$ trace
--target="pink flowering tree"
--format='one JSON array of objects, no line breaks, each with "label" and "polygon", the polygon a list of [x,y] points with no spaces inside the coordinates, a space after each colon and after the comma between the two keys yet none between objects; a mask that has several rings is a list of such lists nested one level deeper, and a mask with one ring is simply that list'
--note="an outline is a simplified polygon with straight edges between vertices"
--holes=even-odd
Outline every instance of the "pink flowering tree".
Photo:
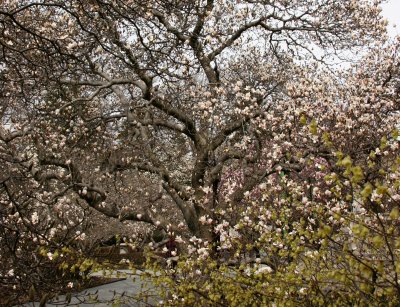
[{"label": "pink flowering tree", "polygon": [[[281,0],[267,1],[86,1],[48,1],[42,3],[22,1],[3,1],[0,11],[2,25],[0,78],[2,89],[0,149],[7,166],[8,175],[0,177],[4,225],[10,225],[15,217],[18,197],[30,199],[21,219],[54,223],[61,231],[68,232],[73,225],[63,225],[58,216],[68,219],[71,214],[84,223],[85,212],[99,213],[111,219],[176,233],[189,254],[199,256],[201,260],[217,258],[222,249],[231,249],[226,257],[237,263],[252,254],[267,255],[271,271],[295,262],[286,241],[294,231],[300,243],[313,251],[324,245],[314,235],[328,235],[327,229],[340,232],[342,224],[334,222],[334,213],[351,212],[362,206],[368,214],[390,211],[393,205],[378,209],[357,193],[363,191],[368,199],[385,180],[394,180],[387,173],[394,162],[398,147],[395,129],[398,122],[398,42],[386,43],[386,23],[380,15],[380,1]],[[19,178],[18,172],[23,172],[29,189],[23,184],[17,184],[13,193],[8,192],[11,184]],[[53,236],[44,230],[39,231],[45,240],[53,241]],[[334,242],[344,245],[340,238]]]}]

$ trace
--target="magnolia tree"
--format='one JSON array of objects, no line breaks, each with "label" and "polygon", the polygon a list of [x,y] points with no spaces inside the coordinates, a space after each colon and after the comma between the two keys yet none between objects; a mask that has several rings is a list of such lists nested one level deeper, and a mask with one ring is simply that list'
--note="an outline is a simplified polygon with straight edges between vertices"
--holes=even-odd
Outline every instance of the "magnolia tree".
[{"label": "magnolia tree", "polygon": [[[300,158],[301,171],[289,173],[282,170],[261,184],[251,193],[246,194],[237,213],[238,217],[233,225],[223,212],[218,212],[224,220],[213,229],[223,239],[219,247],[221,258],[211,256],[211,245],[198,238],[191,238],[189,245],[189,253],[176,268],[163,271],[155,264],[154,268],[164,273],[154,279],[160,285],[167,285],[164,295],[166,305],[211,305],[256,306],[274,304],[294,305],[369,304],[395,305],[400,301],[399,274],[399,210],[400,194],[399,173],[400,167],[398,122],[399,94],[399,43],[372,50],[361,62],[342,74],[344,81],[341,86],[315,75],[306,82],[309,86],[298,91],[300,98],[287,104],[306,109],[296,122],[297,128],[292,137],[301,137],[304,147],[297,147],[297,153],[289,153]],[[143,295],[132,300],[143,299]],[[310,93],[305,98],[304,91]]]},{"label": "magnolia tree", "polygon": [[[399,83],[398,42],[384,43],[386,22],[380,16],[380,1],[315,0],[229,1],[33,1],[4,1],[0,7],[2,47],[0,73],[2,91],[0,152],[6,171],[1,178],[1,230],[23,238],[21,247],[33,236],[41,236],[31,246],[58,244],[67,247],[83,237],[81,231],[72,229],[85,221],[85,212],[98,212],[110,218],[175,233],[187,253],[184,266],[179,265],[181,280],[165,278],[161,281],[179,285],[173,297],[188,303],[237,304],[254,300],[255,305],[269,301],[306,300],[308,292],[316,295],[314,303],[325,304],[342,292],[343,302],[379,297],[385,300],[399,292],[396,269],[396,233],[398,194],[397,136]],[[252,257],[267,264],[260,275],[259,269],[235,265],[233,273],[219,262],[222,256],[229,263],[244,263]],[[7,265],[1,277],[15,280],[12,263]],[[224,288],[216,287],[220,279],[238,280]],[[1,245],[7,246],[6,236],[2,234]]]}]

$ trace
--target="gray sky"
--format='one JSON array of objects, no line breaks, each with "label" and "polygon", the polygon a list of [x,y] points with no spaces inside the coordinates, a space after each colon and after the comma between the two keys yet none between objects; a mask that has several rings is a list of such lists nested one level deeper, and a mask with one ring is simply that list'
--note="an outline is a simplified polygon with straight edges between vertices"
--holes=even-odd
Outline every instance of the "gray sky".
[{"label": "gray sky", "polygon": [[[388,19],[389,23],[389,28],[388,26],[389,34],[393,36],[397,34],[398,35],[400,35],[400,0],[388,0],[382,7],[383,11],[382,12],[383,16]],[[393,25],[397,25],[394,28]]]}]

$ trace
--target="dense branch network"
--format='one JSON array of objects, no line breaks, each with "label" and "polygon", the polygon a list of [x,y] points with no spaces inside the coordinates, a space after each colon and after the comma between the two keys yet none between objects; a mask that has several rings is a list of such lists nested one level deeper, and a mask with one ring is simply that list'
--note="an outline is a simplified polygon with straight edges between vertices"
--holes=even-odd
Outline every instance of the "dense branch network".
[{"label": "dense branch network", "polygon": [[[377,5],[340,1],[294,1],[290,5],[283,1],[245,1],[237,5],[230,1],[163,2],[151,1],[141,4],[131,1],[124,3],[112,1],[83,3],[79,1],[11,4],[7,2],[0,11],[3,36],[0,42],[3,48],[5,92],[14,90],[13,84],[21,94],[21,101],[28,105],[29,112],[7,111],[21,102],[8,96],[3,121],[19,120],[19,127],[8,124],[9,132],[1,131],[1,141],[8,143],[24,139],[33,143],[27,147],[32,151],[39,150],[38,144],[45,141],[52,149],[43,157],[39,153],[36,167],[56,167],[71,177],[69,183],[63,176],[42,172],[41,181],[56,181],[65,187],[60,191],[73,191],[95,209],[109,216],[123,220],[144,221],[155,225],[159,217],[151,216],[147,208],[131,208],[131,213],[122,215],[125,199],[114,200],[114,196],[108,196],[108,176],[120,174],[135,182],[134,172],[147,174],[150,180],[163,188],[165,194],[176,207],[192,233],[200,235],[199,218],[220,209],[239,206],[245,196],[278,172],[299,173],[306,168],[298,162],[308,156],[297,157],[307,146],[302,140],[303,129],[300,120],[306,109],[304,101],[317,99],[322,88],[332,86],[327,82],[307,91],[307,86],[316,80],[301,63],[306,59],[319,58],[319,64],[329,55],[334,56],[343,50],[366,44],[385,29]],[[232,190],[226,182],[231,175],[241,182]],[[314,155],[329,159],[322,145]],[[120,189],[120,194],[132,192],[132,183]],[[328,117],[318,120],[328,125],[333,120]],[[83,188],[88,189],[84,196],[81,192]],[[356,45],[354,35],[360,37]]]}]

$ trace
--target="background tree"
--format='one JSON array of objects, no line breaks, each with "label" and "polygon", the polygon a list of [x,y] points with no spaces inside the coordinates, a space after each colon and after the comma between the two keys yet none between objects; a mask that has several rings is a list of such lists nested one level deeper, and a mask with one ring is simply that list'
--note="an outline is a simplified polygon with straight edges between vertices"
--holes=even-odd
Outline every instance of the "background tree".
[{"label": "background tree", "polygon": [[[303,109],[288,110],[285,104],[294,97],[290,87],[304,86],[312,58],[318,58],[321,62],[337,58],[342,52],[372,43],[384,32],[385,24],[379,15],[378,2],[372,4],[366,1],[296,1],[289,4],[284,1],[245,1],[238,3],[229,1],[167,2],[148,1],[144,3],[114,1],[110,2],[48,1],[42,4],[21,1],[4,3],[1,13],[3,24],[3,78],[11,93],[4,92],[9,105],[4,120],[7,129],[23,135],[24,152],[28,148],[36,154],[36,163],[41,169],[54,168],[64,172],[65,179],[51,178],[61,184],[63,193],[72,190],[94,208],[111,217],[143,221],[154,225],[158,221],[164,225],[168,223],[165,216],[155,216],[142,208],[128,205],[131,200],[128,194],[115,201],[108,194],[107,175],[135,176],[136,171],[146,174],[175,205],[192,234],[209,237],[209,229],[203,229],[198,221],[201,216],[213,215],[212,210],[238,204],[246,193],[260,183],[279,166],[291,169],[298,167],[281,148],[282,143],[295,147],[301,144],[292,139],[283,124],[290,115],[294,122]],[[243,184],[224,197],[219,194],[221,177],[233,165],[242,170]],[[206,193],[210,194],[205,203],[202,199]],[[12,120],[19,124],[14,128]]]}]

